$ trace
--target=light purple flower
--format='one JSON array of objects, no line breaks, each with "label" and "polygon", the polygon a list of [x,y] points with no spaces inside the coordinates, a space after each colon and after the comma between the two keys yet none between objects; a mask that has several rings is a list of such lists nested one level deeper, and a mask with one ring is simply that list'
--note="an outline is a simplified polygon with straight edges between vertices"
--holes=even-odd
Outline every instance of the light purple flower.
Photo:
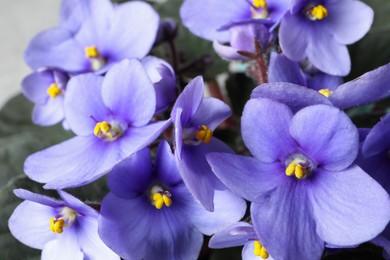
[{"label": "light purple flower", "polygon": [[231,115],[231,110],[226,104],[219,100],[214,98],[204,98],[204,85],[202,77],[199,76],[190,82],[178,98],[171,112],[171,119],[175,126],[174,134],[175,142],[175,156],[179,171],[187,187],[194,196],[207,210],[212,211],[214,207],[213,200],[215,190],[223,190],[227,188],[216,178],[206,160],[205,155],[210,152],[233,152],[225,143],[212,136],[215,128]]},{"label": "light purple flower", "polygon": [[69,82],[64,106],[66,119],[71,129],[77,136],[66,141],[29,156],[26,161],[24,167],[26,174],[32,179],[39,182],[46,183],[45,188],[61,188],[79,186],[92,182],[112,169],[117,163],[151,143],[170,124],[169,120],[149,124],[155,111],[156,101],[154,87],[139,61],[135,60],[125,60],[110,69],[104,78],[91,73],[74,77]]},{"label": "light purple flower", "polygon": [[153,45],[159,25],[159,16],[150,5],[140,1],[134,1],[118,5],[113,4],[108,0],[85,0],[81,1],[69,0],[63,0],[60,12],[61,21],[60,26],[41,32],[31,41],[25,53],[25,60],[30,67],[35,70],[47,66],[59,68],[71,73],[82,73],[95,71],[100,74],[106,72],[114,64],[126,58],[141,58],[147,55]]},{"label": "light purple flower", "polygon": [[390,202],[388,193],[374,180],[354,163],[359,149],[358,131],[346,114],[334,107],[325,105],[318,105],[306,107],[294,114],[286,105],[267,99],[250,99],[245,107],[242,118],[242,133],[244,142],[254,158],[231,154],[213,153],[206,156],[214,172],[227,187],[251,202],[251,218],[258,237],[269,253],[276,259],[316,259],[320,259],[325,243],[340,246],[352,246],[369,240],[381,233],[390,219]]},{"label": "light purple flower", "polygon": [[[387,64],[372,71],[368,72],[357,78],[341,85],[332,90],[328,89],[328,85],[324,86],[317,86],[312,89],[294,84],[282,82],[276,82],[263,84],[252,91],[251,98],[266,98],[287,104],[293,111],[297,111],[304,107],[311,105],[320,104],[332,105],[341,109],[345,109],[371,103],[390,96],[390,72],[390,64]],[[299,75],[291,76],[291,75],[284,78],[299,78]],[[322,88],[321,94],[314,89]],[[333,81],[328,81],[331,88]],[[298,73],[296,69],[293,73]]]},{"label": "light purple flower", "polygon": [[273,260],[272,256],[270,256],[264,246],[260,242],[255,230],[251,224],[244,222],[238,222],[218,232],[212,236],[209,242],[209,248],[223,248],[240,246],[244,245],[242,252],[242,260],[258,260],[262,259]]},{"label": "light purple flower", "polygon": [[229,192],[217,192],[214,198],[215,206],[215,212],[207,211],[194,199],[185,186],[178,171],[174,156],[167,142],[163,141],[158,147],[154,167],[151,162],[150,149],[145,149],[137,153],[114,168],[108,179],[108,184],[111,191],[103,200],[99,220],[99,234],[104,242],[117,253],[125,259],[197,259],[203,242],[203,234],[211,235],[224,227],[241,219],[245,213],[246,205],[244,200]]},{"label": "light purple flower", "polygon": [[180,15],[184,25],[194,34],[207,40],[216,41],[223,43],[230,41],[230,33],[228,29],[236,25],[252,23],[258,23],[267,25],[273,28],[277,25],[284,14],[290,6],[290,0],[274,0],[270,1],[266,0],[243,0],[229,1],[229,3],[223,0],[185,0],[180,10]]},{"label": "light purple flower", "polygon": [[32,114],[32,121],[36,124],[43,126],[53,125],[64,120],[64,112],[63,105],[67,82],[69,78],[67,74],[59,70],[51,69],[44,69],[32,73],[24,78],[22,84],[22,90],[24,95],[35,104]]},{"label": "light purple flower", "polygon": [[28,190],[18,189],[14,191],[17,196],[25,200],[15,209],[8,222],[9,228],[13,236],[23,243],[30,247],[43,250],[41,257],[43,260],[50,259],[117,259],[121,259],[105,245],[98,236],[98,212],[83,203],[74,197],[63,191],[58,191],[63,201],[56,200],[46,196],[29,192]]},{"label": "light purple flower", "polygon": [[141,60],[142,65],[143,65],[145,70],[153,84],[155,89],[156,95],[156,113],[160,113],[167,109],[175,100],[177,96],[176,79],[175,74],[172,67],[165,61],[156,57],[152,56],[148,56]]},{"label": "light purple flower", "polygon": [[348,75],[351,66],[349,54],[347,49],[346,44],[351,44],[361,39],[369,30],[373,21],[373,10],[368,6],[362,2],[357,0],[293,0],[290,12],[286,13],[281,22],[279,33],[280,45],[284,54],[290,59],[296,61],[300,61],[306,58],[320,70],[328,74],[341,76]]}]

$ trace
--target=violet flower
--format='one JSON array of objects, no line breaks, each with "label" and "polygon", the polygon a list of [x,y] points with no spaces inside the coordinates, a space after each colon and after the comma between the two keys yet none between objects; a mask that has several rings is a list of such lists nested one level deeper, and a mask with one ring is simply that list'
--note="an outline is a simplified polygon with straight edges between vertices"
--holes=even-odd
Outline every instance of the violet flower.
[{"label": "violet flower", "polygon": [[231,110],[226,104],[219,100],[214,98],[204,98],[204,85],[202,77],[199,76],[192,80],[185,88],[176,101],[171,113],[171,119],[175,126],[175,157],[179,170],[184,182],[190,191],[194,196],[207,210],[212,211],[214,207],[213,200],[215,190],[224,190],[227,188],[216,178],[206,160],[205,155],[210,152],[233,152],[225,143],[212,136],[215,128],[231,115]]},{"label": "violet flower", "polygon": [[61,260],[70,259],[121,259],[102,242],[98,235],[98,212],[83,203],[74,197],[63,191],[57,191],[63,200],[61,201],[42,195],[33,193],[23,189],[18,189],[13,191],[17,196],[25,200],[15,209],[8,222],[9,228],[13,236],[23,243],[30,247],[42,250],[41,259],[45,260],[50,259],[57,259]]},{"label": "violet flower", "polygon": [[228,29],[236,25],[252,23],[259,23],[271,26],[271,29],[275,27],[290,6],[290,0],[274,0],[270,1],[266,0],[245,0],[229,1],[229,3],[223,0],[215,0],[211,1],[207,0],[185,0],[180,10],[180,15],[184,25],[194,34],[207,40],[213,41],[217,41],[222,43],[229,42],[230,38]]},{"label": "violet flower", "polygon": [[209,242],[209,248],[223,248],[240,246],[244,245],[242,252],[242,260],[258,260],[262,259],[273,260],[272,256],[269,255],[265,247],[260,242],[255,230],[251,224],[244,222],[238,222],[218,232],[212,236]]},{"label": "violet flower", "polygon": [[225,59],[232,60],[243,60],[248,58],[243,56],[238,52],[241,51],[251,53],[256,53],[255,40],[259,43],[262,49],[265,49],[266,47],[274,38],[272,33],[270,33],[267,27],[261,24],[254,23],[252,24],[238,25],[234,26],[229,29],[230,34],[230,38],[229,45],[223,44],[216,41],[213,42],[213,47],[218,55]]},{"label": "violet flower", "polygon": [[153,56],[148,56],[141,60],[141,62],[145,70],[153,84],[156,94],[156,114],[162,112],[168,108],[175,100],[177,96],[176,79],[174,71],[170,64],[163,60]]},{"label": "violet flower", "polygon": [[345,76],[349,73],[351,65],[349,54],[346,44],[351,44],[361,39],[369,30],[373,21],[373,10],[361,1],[353,0],[293,0],[290,12],[287,12],[281,21],[279,32],[280,45],[284,54],[291,60],[298,61],[308,58],[311,63],[320,70],[328,74],[341,76]]},{"label": "violet flower", "polygon": [[27,98],[35,104],[32,114],[32,121],[36,124],[43,126],[51,126],[64,120],[64,108],[63,110],[64,97],[66,90],[66,86],[69,78],[67,74],[59,70],[51,69],[44,69],[32,73],[24,78],[22,84],[22,91],[26,98]]},{"label": "violet flower", "polygon": [[340,246],[352,246],[369,240],[381,233],[390,219],[390,202],[388,193],[374,180],[354,163],[358,152],[359,144],[358,131],[346,114],[334,107],[325,105],[318,105],[306,107],[294,114],[286,105],[267,99],[251,99],[245,106],[242,118],[242,133],[244,142],[254,158],[231,154],[215,153],[206,155],[214,172],[225,185],[242,197],[252,202],[251,209],[251,216],[254,227],[262,244],[275,259],[320,259],[325,243]]},{"label": "violet flower", "polygon": [[71,129],[77,136],[61,143],[29,156],[25,162],[24,169],[27,175],[32,179],[39,182],[46,183],[45,188],[55,189],[69,187],[80,186],[92,182],[112,169],[117,163],[151,143],[171,122],[166,121],[149,124],[155,111],[156,101],[154,87],[139,61],[135,60],[125,60],[111,68],[104,78],[91,73],[74,77],[69,81],[64,105],[66,119]]},{"label": "violet flower", "polygon": [[141,58],[147,55],[153,45],[159,25],[159,16],[149,4],[139,1],[134,1],[117,5],[113,4],[108,0],[85,0],[81,1],[63,0],[60,12],[61,22],[60,26],[41,32],[31,41],[25,53],[25,60],[30,67],[35,70],[46,66],[59,68],[71,73],[82,73],[95,71],[100,74],[106,72],[114,64],[126,58]]},{"label": "violet flower", "polygon": [[128,259],[197,259],[202,245],[203,239],[202,233],[210,235],[222,228],[241,219],[245,213],[246,205],[244,200],[228,192],[217,192],[214,198],[215,206],[215,212],[208,212],[195,200],[185,186],[181,178],[176,165],[175,159],[167,142],[163,141],[158,147],[154,167],[152,163],[149,149],[145,149],[137,153],[114,168],[108,179],[108,184],[111,191],[103,200],[99,220],[99,234],[105,243],[123,258]]},{"label": "violet flower", "polygon": [[[297,111],[304,107],[317,104],[321,104],[332,105],[341,109],[345,109],[371,103],[387,97],[390,95],[390,71],[390,63],[374,70],[366,73],[359,77],[351,81],[345,83],[332,90],[328,89],[328,86],[317,86],[312,89],[294,84],[282,82],[276,82],[263,84],[253,90],[250,98],[266,98],[287,104],[293,111]],[[321,87],[320,91],[313,90]],[[294,76],[297,78],[300,76]]]}]

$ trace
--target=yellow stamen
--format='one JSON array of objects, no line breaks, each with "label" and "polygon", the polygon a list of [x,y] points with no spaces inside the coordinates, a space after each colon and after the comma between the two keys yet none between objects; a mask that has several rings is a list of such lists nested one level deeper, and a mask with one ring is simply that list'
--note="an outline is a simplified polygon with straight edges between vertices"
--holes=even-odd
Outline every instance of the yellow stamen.
[{"label": "yellow stamen", "polygon": [[165,205],[166,207],[170,207],[172,205],[172,201],[169,195],[159,192],[152,194],[153,205],[158,209],[160,209]]},{"label": "yellow stamen", "polygon": [[322,5],[317,5],[311,9],[310,14],[313,18],[313,20],[321,20],[328,16],[328,10]]},{"label": "yellow stamen", "polygon": [[108,122],[104,121],[100,122],[98,122],[95,126],[94,130],[94,134],[99,137],[103,136],[102,135],[102,133],[106,134],[110,131],[112,127],[111,126]]},{"label": "yellow stamen", "polygon": [[257,8],[261,8],[260,7],[264,9],[266,9],[267,8],[267,4],[265,0],[253,0],[253,6]]},{"label": "yellow stamen", "polygon": [[328,89],[322,89],[318,91],[318,92],[326,97],[328,97],[333,94],[333,91],[332,91]]},{"label": "yellow stamen", "polygon": [[88,58],[95,58],[99,57],[100,54],[96,46],[87,46],[89,47],[85,47],[85,56]]},{"label": "yellow stamen", "polygon": [[291,162],[286,168],[285,172],[287,176],[290,176],[295,175],[296,178],[301,179],[306,177],[308,173],[308,171],[307,167],[303,166],[300,164],[295,162]]},{"label": "yellow stamen", "polygon": [[209,129],[206,125],[202,125],[198,130],[195,136],[199,141],[203,141],[206,144],[208,144],[211,140],[213,134],[212,130]]},{"label": "yellow stamen", "polygon": [[62,90],[58,87],[56,83],[52,83],[47,90],[47,93],[51,98],[55,98],[56,97],[62,93]]},{"label": "yellow stamen", "polygon": [[56,220],[55,217],[51,217],[53,218],[50,218],[50,230],[54,232],[59,234],[63,232],[63,228],[65,224],[65,221],[62,219],[60,219]]},{"label": "yellow stamen", "polygon": [[270,256],[269,255],[264,246],[257,240],[254,243],[254,252],[253,250],[254,255],[258,256],[264,259],[266,259]]}]

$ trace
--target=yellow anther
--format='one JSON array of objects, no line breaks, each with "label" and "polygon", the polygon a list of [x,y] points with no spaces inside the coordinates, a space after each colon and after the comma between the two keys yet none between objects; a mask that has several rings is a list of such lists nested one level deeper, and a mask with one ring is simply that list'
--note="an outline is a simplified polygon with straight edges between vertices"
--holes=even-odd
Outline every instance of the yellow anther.
[{"label": "yellow anther", "polygon": [[264,259],[266,259],[270,256],[269,255],[264,246],[257,240],[254,243],[254,252],[253,250],[254,255],[258,256]]},{"label": "yellow anther", "polygon": [[267,8],[267,4],[265,0],[253,0],[253,6],[257,8],[261,8],[260,7],[264,9],[266,9]]},{"label": "yellow anther", "polygon": [[206,144],[208,144],[211,140],[213,134],[212,130],[209,129],[206,125],[202,125],[198,130],[195,136],[199,141],[203,141]]},{"label": "yellow anther", "polygon": [[63,228],[65,224],[65,221],[62,219],[60,219],[56,220],[55,217],[51,217],[53,218],[50,218],[50,230],[54,232],[59,234],[63,232]]},{"label": "yellow anther", "polygon": [[326,97],[328,97],[333,94],[333,91],[332,91],[328,89],[322,89],[318,91],[318,92]]},{"label": "yellow anther", "polygon": [[311,9],[310,14],[313,18],[313,20],[321,20],[328,16],[328,10],[322,5],[317,5]]},{"label": "yellow anther", "polygon": [[290,176],[295,175],[296,178],[301,179],[306,177],[307,175],[307,167],[303,166],[300,164],[295,162],[291,162],[286,168],[285,172],[287,176]]},{"label": "yellow anther", "polygon": [[52,98],[54,98],[58,96],[58,95],[62,93],[61,89],[58,87],[56,83],[52,83],[47,90],[47,94]]},{"label": "yellow anther", "polygon": [[111,126],[108,122],[104,121],[100,122],[98,122],[95,126],[94,130],[94,134],[99,137],[102,137],[102,133],[106,134],[109,133],[112,127]]},{"label": "yellow anther", "polygon": [[96,46],[87,46],[89,47],[85,47],[85,56],[88,58],[96,58],[100,56],[100,54]]},{"label": "yellow anther", "polygon": [[153,204],[157,209],[161,209],[165,204],[166,207],[170,207],[172,205],[172,201],[169,195],[163,193],[157,192],[152,195]]}]

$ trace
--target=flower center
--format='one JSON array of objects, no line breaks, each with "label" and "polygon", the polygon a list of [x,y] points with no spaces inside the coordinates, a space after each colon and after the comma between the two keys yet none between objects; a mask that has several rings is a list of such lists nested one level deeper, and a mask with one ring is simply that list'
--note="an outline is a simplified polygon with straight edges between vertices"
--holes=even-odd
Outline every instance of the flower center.
[{"label": "flower center", "polygon": [[322,89],[318,91],[318,92],[326,97],[328,97],[333,94],[333,91],[332,91],[328,89]]},{"label": "flower center", "polygon": [[313,21],[320,20],[321,20],[328,16],[328,11],[326,7],[320,4],[316,5],[309,5],[309,7],[305,9],[306,11],[305,13],[308,18]]},{"label": "flower center", "polygon": [[115,140],[120,137],[123,133],[123,130],[120,129],[120,127],[113,124],[113,125],[109,123],[106,121],[102,121],[97,123],[96,124],[94,130],[94,135],[102,139],[105,139],[111,141]]},{"label": "flower center", "polygon": [[252,6],[251,8],[252,14],[252,18],[255,19],[263,19],[267,18],[269,14],[268,13],[267,4],[265,0],[253,0]]},{"label": "flower center", "polygon": [[200,126],[199,126],[195,136],[197,140],[202,142],[202,141],[206,144],[208,144],[211,140],[213,133],[211,129],[209,129],[206,125],[202,125]]},{"label": "flower center", "polygon": [[184,142],[185,143],[191,145],[198,145],[202,143],[203,142],[206,144],[210,143],[211,140],[213,135],[213,131],[205,125],[201,125],[197,127],[191,127],[183,129],[183,134],[182,138]]},{"label": "flower center", "polygon": [[47,90],[47,94],[52,98],[54,99],[55,98],[62,93],[62,91],[58,86],[56,83],[52,83]]},{"label": "flower center", "polygon": [[308,177],[312,172],[312,170],[314,167],[310,160],[304,156],[300,154],[298,154],[291,157],[291,158],[286,161],[286,167],[285,174],[288,176],[294,176],[298,179],[304,179]]},{"label": "flower center", "polygon": [[165,190],[159,185],[155,185],[151,188],[150,192],[151,196],[151,203],[156,209],[160,209],[165,206],[168,207],[169,207],[172,205],[172,201],[171,197],[172,195],[169,191]]},{"label": "flower center", "polygon": [[106,61],[102,55],[101,55],[96,46],[89,46],[85,47],[85,54],[86,58],[88,58],[91,64],[91,68],[95,71],[101,69],[106,63]]},{"label": "flower center", "polygon": [[258,256],[264,259],[266,259],[270,256],[269,255],[267,251],[264,246],[259,242],[261,241],[256,240],[254,243],[254,252],[253,250],[254,255]]},{"label": "flower center", "polygon": [[64,226],[65,228],[70,227],[77,217],[77,212],[72,209],[68,207],[63,207],[60,212],[60,214],[51,218],[50,219],[50,230],[55,233],[61,234],[63,231]]}]

